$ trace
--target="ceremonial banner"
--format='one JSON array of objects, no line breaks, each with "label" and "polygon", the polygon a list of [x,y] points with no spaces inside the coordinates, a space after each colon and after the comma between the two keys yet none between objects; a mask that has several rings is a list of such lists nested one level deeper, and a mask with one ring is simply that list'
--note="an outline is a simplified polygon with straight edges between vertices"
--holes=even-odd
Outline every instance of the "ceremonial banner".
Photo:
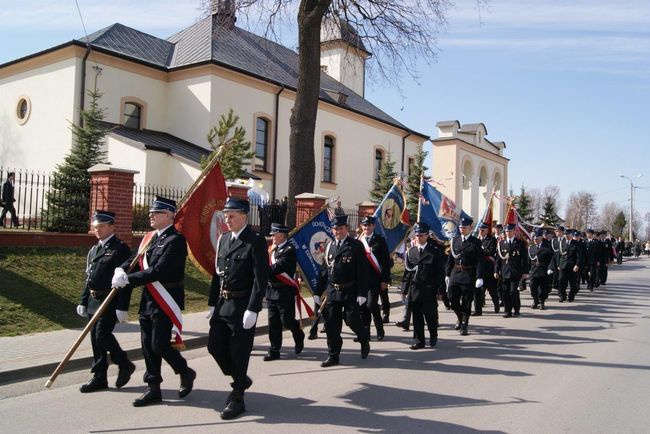
[{"label": "ceremonial banner", "polygon": [[485,210],[481,219],[475,226],[473,233],[474,236],[478,236],[480,223],[483,223],[489,226],[488,229],[488,235],[492,235],[493,211],[493,206],[494,190],[489,199]]},{"label": "ceremonial banner", "polygon": [[526,239],[531,240],[531,232],[534,226],[522,220],[515,206],[511,202],[506,215],[505,224],[516,224],[515,235],[519,238],[524,240]]},{"label": "ceremonial banner", "polygon": [[298,265],[304,276],[308,285],[312,292],[316,292],[322,264],[324,264],[325,246],[329,240],[334,239],[331,230],[331,218],[328,206],[326,205],[316,214],[302,225],[294,230],[289,234],[288,241],[296,250],[297,261]]},{"label": "ceremonial banner", "polygon": [[457,207],[454,201],[444,195],[429,183],[422,180],[420,187],[420,201],[418,211],[418,220],[427,223],[431,228],[436,238],[441,241],[451,240],[455,236],[459,235],[458,225],[461,217],[472,218],[466,213]]},{"label": "ceremonial banner", "polygon": [[384,197],[374,213],[376,220],[374,231],[384,237],[387,243],[389,253],[392,253],[402,242],[406,236],[410,227],[408,223],[409,219],[408,211],[406,207],[406,199],[398,179]]},{"label": "ceremonial banner", "polygon": [[222,211],[227,195],[226,185],[219,164],[215,162],[211,168],[206,168],[203,178],[198,180],[190,191],[184,197],[175,217],[175,228],[183,234],[187,241],[188,249],[191,260],[202,270],[210,276],[214,274],[217,240],[227,229],[223,221]]}]

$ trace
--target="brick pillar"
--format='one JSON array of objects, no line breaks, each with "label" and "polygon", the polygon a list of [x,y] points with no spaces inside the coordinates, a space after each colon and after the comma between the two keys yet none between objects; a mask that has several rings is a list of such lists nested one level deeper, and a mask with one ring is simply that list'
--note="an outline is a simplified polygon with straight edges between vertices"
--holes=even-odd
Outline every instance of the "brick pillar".
[{"label": "brick pillar", "polygon": [[132,227],[133,211],[133,194],[134,176],[138,171],[117,168],[106,164],[99,164],[87,169],[91,176],[91,194],[90,207],[91,217],[95,209],[107,210],[116,214],[115,231],[118,237],[124,241],[127,245],[131,246],[133,241]]},{"label": "brick pillar", "polygon": [[324,206],[328,198],[328,197],[312,193],[303,193],[295,196],[296,210],[296,228],[302,224],[315,214],[318,210]]},{"label": "brick pillar", "polygon": [[231,182],[227,182],[227,193],[229,197],[240,199],[244,199],[248,200],[248,192],[251,187],[247,185],[240,184]]},{"label": "brick pillar", "polygon": [[361,220],[366,216],[370,216],[374,214],[377,206],[378,204],[369,201],[365,201],[357,204],[358,210],[359,219]]}]

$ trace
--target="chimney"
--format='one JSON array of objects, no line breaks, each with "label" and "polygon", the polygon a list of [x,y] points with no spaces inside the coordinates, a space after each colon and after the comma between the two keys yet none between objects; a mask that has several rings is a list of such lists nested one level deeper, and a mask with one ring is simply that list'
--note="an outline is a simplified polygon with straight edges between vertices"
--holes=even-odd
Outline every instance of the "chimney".
[{"label": "chimney", "polygon": [[211,0],[211,13],[214,18],[219,25],[225,27],[229,29],[233,29],[235,25],[236,19],[236,5],[235,0]]}]

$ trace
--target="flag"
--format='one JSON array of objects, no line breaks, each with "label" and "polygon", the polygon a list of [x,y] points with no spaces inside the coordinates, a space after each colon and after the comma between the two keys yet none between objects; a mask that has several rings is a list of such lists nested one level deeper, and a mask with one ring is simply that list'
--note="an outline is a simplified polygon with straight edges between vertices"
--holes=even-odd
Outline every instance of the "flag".
[{"label": "flag", "polygon": [[399,180],[398,179],[384,197],[375,211],[374,216],[376,219],[375,232],[381,235],[386,239],[389,253],[392,253],[402,242],[406,236],[409,229],[409,217],[404,194]]},{"label": "flag", "polygon": [[426,223],[430,226],[436,238],[441,241],[451,240],[455,236],[459,235],[458,225],[461,217],[468,218],[472,218],[461,209],[456,206],[456,203],[443,194],[430,184],[422,179],[420,187],[420,198],[418,220]]},{"label": "flag", "polygon": [[480,223],[483,223],[489,226],[488,231],[488,235],[492,235],[493,210],[493,206],[494,190],[489,199],[482,217],[480,221],[476,225],[472,235],[478,236]]},{"label": "flag", "polygon": [[297,263],[305,278],[308,285],[313,293],[317,292],[317,288],[320,275],[321,267],[325,260],[325,247],[328,241],[332,240],[333,236],[331,232],[331,215],[327,204],[322,209],[299,227],[295,229],[289,234],[288,241],[296,250]]},{"label": "flag", "polygon": [[227,196],[227,191],[224,179],[219,165],[216,161],[205,169],[201,176],[184,197],[175,217],[175,228],[183,234],[186,239],[190,258],[200,270],[211,276],[215,273],[215,261],[217,241],[223,232],[227,231],[223,218],[222,210]]},{"label": "flag", "polygon": [[[511,202],[509,205],[508,211],[506,215],[505,224],[512,224],[516,225],[515,232],[515,236],[521,239],[526,239],[531,240],[531,235],[530,230],[532,226],[522,220],[515,206]],[[529,225],[529,228],[525,227]]]}]

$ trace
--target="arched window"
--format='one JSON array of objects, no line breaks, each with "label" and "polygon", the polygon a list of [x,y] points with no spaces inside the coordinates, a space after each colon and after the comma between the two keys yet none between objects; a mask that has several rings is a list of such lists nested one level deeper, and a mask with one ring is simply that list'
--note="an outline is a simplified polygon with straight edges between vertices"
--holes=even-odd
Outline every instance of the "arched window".
[{"label": "arched window", "polygon": [[141,129],[141,125],[142,107],[138,104],[131,102],[125,102],[124,105],[124,126],[130,128],[137,129]]},{"label": "arched window", "polygon": [[384,157],[384,153],[381,149],[376,149],[375,151],[374,168],[374,180],[377,184],[380,180],[380,174],[383,164]]},{"label": "arched window", "polygon": [[267,171],[268,150],[269,138],[269,121],[263,118],[259,117],[256,119],[255,150],[255,170]]},{"label": "arched window", "polygon": [[333,179],[334,172],[333,170],[334,166],[334,148],[335,144],[333,136],[325,136],[324,140],[323,157],[323,182],[334,183],[334,177]]}]

